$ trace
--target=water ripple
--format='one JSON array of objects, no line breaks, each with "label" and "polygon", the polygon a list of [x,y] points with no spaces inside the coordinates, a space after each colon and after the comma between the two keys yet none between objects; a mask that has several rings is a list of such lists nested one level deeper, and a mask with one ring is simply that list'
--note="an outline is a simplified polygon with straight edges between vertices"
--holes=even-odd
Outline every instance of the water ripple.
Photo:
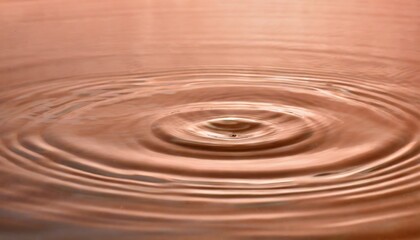
[{"label": "water ripple", "polygon": [[19,87],[2,93],[0,158],[2,181],[12,181],[15,176],[20,176],[21,181],[13,183],[14,188],[3,188],[0,194],[7,207],[66,221],[98,226],[155,232],[159,229],[183,229],[200,220],[200,228],[221,229],[234,236],[255,235],[297,238],[308,236],[324,236],[355,231],[368,234],[383,232],[383,223],[391,221],[408,222],[402,225],[407,232],[415,231],[420,210],[417,197],[396,198],[419,189],[420,134],[418,109],[409,101],[416,92],[349,76],[336,75],[313,71],[294,71],[290,69],[202,68],[122,75],[67,79]]}]

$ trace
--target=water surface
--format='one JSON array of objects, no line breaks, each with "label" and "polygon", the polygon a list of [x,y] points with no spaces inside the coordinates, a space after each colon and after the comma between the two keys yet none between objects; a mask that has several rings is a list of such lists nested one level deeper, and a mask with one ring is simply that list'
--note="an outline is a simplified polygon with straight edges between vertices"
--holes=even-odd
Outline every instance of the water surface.
[{"label": "water surface", "polygon": [[0,6],[0,239],[285,239],[289,240],[326,239],[420,239],[420,3],[414,0],[358,1],[290,1],[225,1],[185,0],[169,1],[99,0],[77,1],[39,0],[15,1],[3,0]]}]

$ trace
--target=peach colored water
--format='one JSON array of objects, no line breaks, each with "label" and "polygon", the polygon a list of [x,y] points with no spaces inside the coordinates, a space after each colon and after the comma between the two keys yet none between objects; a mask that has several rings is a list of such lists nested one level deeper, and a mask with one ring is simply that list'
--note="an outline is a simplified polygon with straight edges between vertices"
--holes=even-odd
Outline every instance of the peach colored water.
[{"label": "peach colored water", "polygon": [[77,1],[55,0],[1,0],[0,5],[0,235],[1,240],[109,239],[215,239],[342,240],[346,239],[393,240],[419,240],[420,234],[420,2],[416,0],[319,0],[242,0],[216,1],[200,0],[95,0]]}]

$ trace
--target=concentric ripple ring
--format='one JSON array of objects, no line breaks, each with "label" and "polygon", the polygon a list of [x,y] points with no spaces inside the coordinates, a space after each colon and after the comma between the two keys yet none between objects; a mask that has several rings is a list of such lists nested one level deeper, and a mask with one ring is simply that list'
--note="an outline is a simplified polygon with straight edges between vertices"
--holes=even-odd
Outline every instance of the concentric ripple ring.
[{"label": "concentric ripple ring", "polygon": [[[366,79],[320,72],[270,68],[253,69],[243,68],[209,68],[173,70],[136,74],[67,79],[20,87],[1,92],[1,121],[0,164],[6,177],[21,176],[22,180],[14,189],[2,189],[1,195],[15,201],[1,201],[11,207],[61,220],[120,229],[155,231],[159,228],[181,229],[196,219],[210,229],[220,229],[228,224],[226,231],[236,236],[244,233],[244,227],[258,220],[258,231],[266,230],[276,236],[315,236],[352,231],[368,231],[363,225],[370,222],[371,231],[380,231],[383,221],[417,218],[420,212],[417,198],[394,199],[393,193],[404,194],[419,188],[420,172],[420,116],[417,108],[409,102],[415,92],[385,84],[379,85]],[[61,196],[47,194],[50,188],[61,188]],[[406,224],[407,231],[415,231],[416,224]]]}]

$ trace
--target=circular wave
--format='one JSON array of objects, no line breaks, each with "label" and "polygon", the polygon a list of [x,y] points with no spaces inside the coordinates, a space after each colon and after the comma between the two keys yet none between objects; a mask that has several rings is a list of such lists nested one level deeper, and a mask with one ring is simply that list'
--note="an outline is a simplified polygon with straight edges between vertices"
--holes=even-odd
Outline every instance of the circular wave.
[{"label": "circular wave", "polygon": [[[161,228],[182,229],[198,221],[200,230],[222,229],[235,236],[249,232],[256,234],[287,237],[324,236],[343,233],[360,234],[375,232],[387,233],[382,224],[392,222],[409,222],[420,215],[417,197],[398,197],[419,189],[420,133],[418,108],[409,101],[415,93],[388,85],[371,82],[367,79],[316,72],[303,72],[284,69],[225,69],[204,68],[149,73],[57,80],[6,91],[1,95],[2,108],[0,158],[5,179],[21,179],[14,189],[3,189],[0,194],[16,201],[7,201],[7,207],[64,220],[93,225],[154,231]],[[409,231],[416,231],[416,223],[402,225]]]}]

